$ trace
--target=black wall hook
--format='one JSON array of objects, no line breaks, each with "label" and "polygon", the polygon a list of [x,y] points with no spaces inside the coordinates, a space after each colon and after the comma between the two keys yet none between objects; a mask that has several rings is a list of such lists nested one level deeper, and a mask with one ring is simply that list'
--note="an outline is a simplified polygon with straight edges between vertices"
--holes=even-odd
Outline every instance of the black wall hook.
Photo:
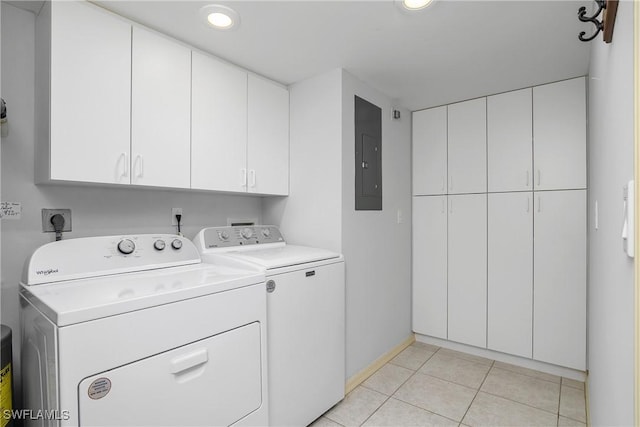
[{"label": "black wall hook", "polygon": [[586,32],[580,32],[578,37],[580,41],[587,42],[593,40],[604,28],[603,22],[598,20],[597,18],[604,9],[606,9],[606,0],[595,0],[597,5],[598,5],[598,9],[595,14],[589,17],[585,16],[586,14],[586,7],[582,6],[578,12],[578,19],[582,22],[590,22],[594,24],[596,28],[594,34],[587,38],[585,38]]}]

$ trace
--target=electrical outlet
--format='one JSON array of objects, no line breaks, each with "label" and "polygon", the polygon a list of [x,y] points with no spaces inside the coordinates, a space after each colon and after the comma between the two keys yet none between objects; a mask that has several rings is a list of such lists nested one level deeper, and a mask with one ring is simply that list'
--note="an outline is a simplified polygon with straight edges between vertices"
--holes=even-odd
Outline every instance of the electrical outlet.
[{"label": "electrical outlet", "polygon": [[64,221],[63,232],[68,232],[72,231],[72,224],[71,209],[48,209],[42,208],[42,232],[55,232],[53,224],[51,223],[51,219],[54,215],[59,214],[63,215]]},{"label": "electrical outlet", "polygon": [[[179,225],[178,224],[176,217],[176,215],[182,215],[182,208],[172,208],[171,220],[171,224],[175,226]],[[181,225],[184,225],[184,219],[182,216],[181,221]]]}]

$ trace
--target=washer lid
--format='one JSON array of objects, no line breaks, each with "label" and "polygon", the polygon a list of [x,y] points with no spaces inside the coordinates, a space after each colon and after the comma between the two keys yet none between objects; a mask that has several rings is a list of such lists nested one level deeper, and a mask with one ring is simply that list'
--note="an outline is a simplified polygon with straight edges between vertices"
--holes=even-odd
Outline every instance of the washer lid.
[{"label": "washer lid", "polygon": [[[324,249],[293,245],[287,245],[282,246],[264,247],[255,249],[255,246],[250,249],[248,247],[243,250],[226,252],[224,253],[257,265],[267,270],[326,260],[339,258],[341,255]],[[206,254],[202,256],[206,259]]]},{"label": "washer lid", "polygon": [[31,286],[22,285],[21,294],[55,323],[59,326],[64,326],[193,298],[264,282],[265,276],[261,272],[204,264],[192,265],[166,268],[142,272],[130,273],[86,279],[82,279]]}]

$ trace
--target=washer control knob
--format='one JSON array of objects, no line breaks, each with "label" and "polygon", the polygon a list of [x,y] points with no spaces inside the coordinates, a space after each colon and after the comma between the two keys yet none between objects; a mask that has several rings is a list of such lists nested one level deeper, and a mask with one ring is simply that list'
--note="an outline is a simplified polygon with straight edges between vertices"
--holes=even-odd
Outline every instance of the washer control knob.
[{"label": "washer control knob", "polygon": [[181,248],[183,244],[181,240],[179,239],[174,239],[171,244],[172,248],[176,250],[182,249]]},{"label": "washer control knob", "polygon": [[226,231],[222,231],[218,233],[220,240],[227,241],[229,238],[229,233]]},{"label": "washer control knob", "polygon": [[127,255],[133,253],[135,249],[135,244],[132,240],[128,239],[123,239],[117,244],[117,248],[119,252],[125,255]]},{"label": "washer control knob", "polygon": [[248,228],[244,228],[241,232],[241,236],[245,239],[250,239],[253,235],[253,231],[252,229],[247,227]]},{"label": "washer control knob", "polygon": [[261,234],[262,232],[262,236],[266,238],[270,237],[271,233],[270,229],[268,228],[263,228]]},{"label": "washer control knob", "polygon": [[159,251],[161,251],[165,249],[166,245],[165,241],[159,239],[154,242],[154,248]]}]

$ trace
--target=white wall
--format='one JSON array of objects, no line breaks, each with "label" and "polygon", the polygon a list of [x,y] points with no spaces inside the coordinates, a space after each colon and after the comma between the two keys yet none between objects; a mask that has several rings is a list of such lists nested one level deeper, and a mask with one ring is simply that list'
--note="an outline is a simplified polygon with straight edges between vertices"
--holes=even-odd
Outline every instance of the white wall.
[{"label": "white wall", "polygon": [[[619,3],[612,44],[603,43],[600,36],[592,42],[591,60],[589,76],[589,222],[588,355],[591,420],[594,426],[634,425],[634,283],[633,260],[623,253],[621,235],[623,212],[622,187],[633,178],[633,158],[634,154],[633,135],[634,126],[633,85],[633,3],[624,1]],[[597,200],[599,208],[599,230],[594,229],[594,205]]]},{"label": "white wall", "polygon": [[10,136],[2,139],[2,172],[1,187],[2,200],[22,202],[22,220],[2,220],[1,307],[1,322],[11,327],[14,332],[14,362],[19,361],[18,286],[25,258],[37,247],[54,239],[53,233],[41,233],[41,208],[71,208],[73,232],[65,234],[64,238],[98,235],[114,235],[134,233],[174,233],[176,228],[170,225],[172,207],[183,207],[184,235],[191,239],[203,226],[226,225],[228,218],[261,218],[261,199],[257,197],[223,195],[199,192],[69,186],[34,185],[34,32],[35,16],[31,13],[3,3],[1,28],[2,76],[3,96],[8,103]]},{"label": "white wall", "polygon": [[290,89],[290,196],[286,198],[278,198],[264,199],[264,222],[279,225],[286,239],[291,243],[324,248],[338,252],[342,251],[341,230],[341,208],[342,202],[340,195],[342,182],[341,151],[341,85],[342,73],[340,68],[292,85]]},{"label": "white wall", "polygon": [[[280,226],[290,242],[327,248],[344,253],[346,264],[346,367],[348,379],[364,369],[379,357],[406,339],[411,333],[411,303],[410,262],[411,258],[410,131],[410,112],[401,108],[402,120],[391,121],[392,100],[342,70],[336,69],[291,86],[291,190],[288,199],[264,200],[264,220]],[[355,211],[354,94],[366,99],[382,108],[383,211]],[[403,217],[403,224],[396,223],[398,209]]]},{"label": "white wall", "polygon": [[[347,296],[347,376],[351,377],[411,335],[411,117],[410,112],[394,104],[390,98],[367,85],[347,72],[343,72],[342,89],[342,165],[343,169],[342,200],[343,253],[346,260]],[[355,211],[355,148],[354,99],[356,95],[382,108],[382,182],[383,211]],[[401,111],[401,120],[391,120],[391,112],[394,107]],[[397,223],[398,211],[403,223]]]}]

